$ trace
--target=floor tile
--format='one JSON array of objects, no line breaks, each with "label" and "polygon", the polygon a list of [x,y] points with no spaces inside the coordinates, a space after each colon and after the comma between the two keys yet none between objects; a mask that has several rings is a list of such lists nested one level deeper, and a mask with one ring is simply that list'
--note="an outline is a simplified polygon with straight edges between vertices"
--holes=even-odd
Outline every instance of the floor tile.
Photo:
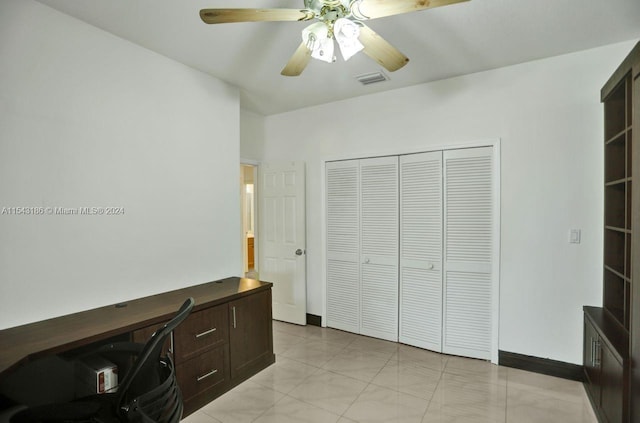
[{"label": "floor tile", "polygon": [[588,404],[562,400],[558,398],[556,394],[552,392],[547,394],[517,387],[508,386],[507,405],[506,409],[507,423],[596,423],[594,416],[590,409]]},{"label": "floor tile", "polygon": [[363,391],[367,387],[367,383],[353,378],[326,371],[322,371],[309,377],[293,391],[289,395],[295,398],[317,406],[338,415],[342,415]]},{"label": "floor tile", "polygon": [[254,421],[256,423],[335,423],[340,419],[339,415],[331,413],[323,409],[296,399],[291,397],[285,397],[279,401],[272,407]]},{"label": "floor tile", "polygon": [[513,387],[535,391],[544,394],[549,394],[553,393],[558,399],[579,403],[583,403],[586,398],[586,394],[583,386],[581,382],[574,381],[516,369],[507,368],[507,376],[509,387]]},{"label": "floor tile", "polygon": [[473,373],[469,376],[444,373],[432,398],[424,420],[426,422],[471,421],[504,422],[507,397],[507,385],[493,383],[486,380],[479,380],[478,375]]},{"label": "floor tile", "polygon": [[366,351],[346,348],[332,358],[322,366],[324,369],[367,382],[369,382],[379,373],[389,360],[391,353],[386,354],[374,351]]},{"label": "floor tile", "polygon": [[202,411],[198,410],[180,421],[183,423],[220,423],[220,421],[208,415]]},{"label": "floor tile", "polygon": [[341,351],[345,349],[345,345],[337,344],[327,341],[315,339],[308,339],[303,343],[297,344],[288,349],[281,354],[282,356],[312,365],[320,368],[323,365]]},{"label": "floor tile", "polygon": [[344,414],[344,416],[361,423],[420,423],[430,401],[407,394],[382,387],[373,385],[369,385]]},{"label": "floor tile", "polygon": [[273,336],[274,352],[277,356],[293,346],[306,342],[306,338],[301,336],[291,334],[286,332],[282,332],[274,331]]},{"label": "floor tile", "polygon": [[399,345],[398,343],[388,341],[365,336],[357,336],[349,345],[349,349],[359,349],[367,351],[374,351],[394,353],[397,352]]},{"label": "floor tile", "polygon": [[284,357],[276,357],[276,363],[263,370],[251,378],[250,380],[258,384],[285,394],[296,388],[300,384],[310,375],[320,372],[319,368],[291,359]]},{"label": "floor tile", "polygon": [[442,371],[446,366],[449,356],[437,353],[427,350],[411,346],[400,344],[391,359],[395,361],[406,363],[411,363],[420,366],[440,371]]},{"label": "floor tile", "polygon": [[267,388],[249,380],[241,384],[205,406],[200,410],[204,413],[218,420],[222,423],[238,423],[251,422],[274,405],[279,400],[285,395],[281,393]]},{"label": "floor tile", "polygon": [[441,372],[427,368],[418,366],[412,363],[401,363],[390,361],[376,376],[371,382],[373,384],[408,394],[428,400],[432,397],[439,383],[441,376]]}]

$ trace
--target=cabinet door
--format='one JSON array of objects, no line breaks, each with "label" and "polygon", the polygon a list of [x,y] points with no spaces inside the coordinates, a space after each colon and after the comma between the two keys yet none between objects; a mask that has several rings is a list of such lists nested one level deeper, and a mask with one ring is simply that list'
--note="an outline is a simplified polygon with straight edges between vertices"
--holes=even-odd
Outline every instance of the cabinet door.
[{"label": "cabinet door", "polygon": [[243,378],[256,372],[274,362],[273,347],[271,303],[271,290],[267,290],[230,302],[229,306],[230,336],[230,354],[231,378]]},{"label": "cabinet door", "polygon": [[601,406],[602,412],[606,417],[608,423],[614,423],[623,422],[623,401],[624,379],[623,366],[615,357],[606,344],[601,343],[600,348],[600,361],[601,371],[600,375],[601,389]]},{"label": "cabinet door", "polygon": [[600,367],[597,362],[597,357],[598,353],[597,348],[598,342],[598,335],[595,329],[591,323],[585,319],[584,324],[584,343],[583,360],[585,375],[586,376],[585,380],[589,393],[595,404],[600,404]]}]

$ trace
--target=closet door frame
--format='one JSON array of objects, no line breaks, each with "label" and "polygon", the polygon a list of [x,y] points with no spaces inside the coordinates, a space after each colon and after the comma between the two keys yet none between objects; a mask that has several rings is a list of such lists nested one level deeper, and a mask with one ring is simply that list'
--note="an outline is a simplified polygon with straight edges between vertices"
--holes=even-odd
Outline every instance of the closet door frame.
[{"label": "closet door frame", "polygon": [[493,147],[493,170],[494,182],[493,186],[494,194],[494,218],[493,235],[494,245],[492,263],[492,284],[493,288],[492,303],[493,314],[492,319],[492,342],[491,363],[498,364],[500,301],[499,283],[500,279],[500,251],[501,241],[500,237],[501,171],[501,141],[498,137],[493,139],[483,139],[462,143],[434,145],[424,148],[419,148],[397,151],[375,151],[358,154],[350,154],[323,158],[319,164],[321,187],[322,205],[321,214],[321,261],[323,265],[321,269],[321,279],[323,284],[322,293],[323,297],[322,302],[323,306],[322,313],[322,326],[326,328],[327,304],[327,297],[326,250],[327,246],[326,231],[326,186],[325,175],[327,163],[336,161],[387,156],[400,156],[408,154],[425,153],[436,151],[442,151],[458,149],[482,147]]}]

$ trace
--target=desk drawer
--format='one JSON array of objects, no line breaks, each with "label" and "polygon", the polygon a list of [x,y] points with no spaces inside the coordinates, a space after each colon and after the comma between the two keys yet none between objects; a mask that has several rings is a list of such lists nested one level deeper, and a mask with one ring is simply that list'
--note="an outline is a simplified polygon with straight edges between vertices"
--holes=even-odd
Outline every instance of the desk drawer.
[{"label": "desk drawer", "polygon": [[183,398],[186,401],[200,394],[216,389],[217,386],[222,385],[228,380],[226,361],[226,354],[227,346],[223,346],[212,350],[208,351],[195,358],[177,366],[176,372],[179,386],[182,392]]},{"label": "desk drawer", "polygon": [[228,339],[228,306],[225,304],[192,313],[174,332],[175,356],[177,365],[187,360],[197,356],[209,349],[218,347],[227,343]]}]

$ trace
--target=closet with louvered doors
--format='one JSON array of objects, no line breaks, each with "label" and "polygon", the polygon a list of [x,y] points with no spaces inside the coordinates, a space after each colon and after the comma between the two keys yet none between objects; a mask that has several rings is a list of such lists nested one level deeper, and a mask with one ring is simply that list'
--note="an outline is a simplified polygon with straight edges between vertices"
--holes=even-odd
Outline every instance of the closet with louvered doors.
[{"label": "closet with louvered doors", "polygon": [[351,160],[326,163],[327,226],[327,326],[365,335],[393,341],[398,341],[398,208],[398,156]]},{"label": "closet with louvered doors", "polygon": [[484,359],[492,359],[495,300],[492,267],[494,256],[494,189],[493,149],[488,147],[441,151],[400,156],[400,273],[399,342],[439,352]]},{"label": "closet with louvered doors", "polygon": [[396,339],[403,343],[439,352],[484,359],[497,358],[497,233],[497,195],[494,165],[494,147],[480,147],[369,159],[326,163],[327,222],[327,326],[394,341],[393,324],[397,325]]}]

